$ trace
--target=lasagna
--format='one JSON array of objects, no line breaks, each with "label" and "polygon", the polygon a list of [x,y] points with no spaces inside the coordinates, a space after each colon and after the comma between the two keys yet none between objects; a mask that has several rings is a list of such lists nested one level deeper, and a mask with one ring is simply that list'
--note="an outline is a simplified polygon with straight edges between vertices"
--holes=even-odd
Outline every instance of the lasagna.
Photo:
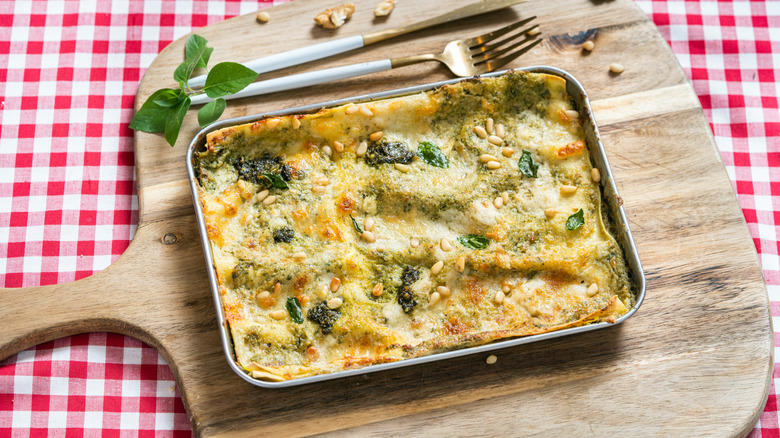
[{"label": "lasagna", "polygon": [[198,192],[224,312],[232,338],[237,362],[256,379],[280,381],[427,355],[434,353],[603,321],[613,322],[636,303],[624,256],[610,229],[601,199],[599,170],[592,167],[579,115],[566,91],[565,79],[553,75],[513,72],[496,77],[472,79],[417,94],[322,109],[315,113],[275,117],[211,132],[195,159]]}]

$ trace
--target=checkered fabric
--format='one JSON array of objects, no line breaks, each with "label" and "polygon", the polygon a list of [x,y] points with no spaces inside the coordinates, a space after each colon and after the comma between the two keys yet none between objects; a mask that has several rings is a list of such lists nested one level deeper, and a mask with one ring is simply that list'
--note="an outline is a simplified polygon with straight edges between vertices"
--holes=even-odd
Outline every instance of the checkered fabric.
[{"label": "checkered fabric", "polygon": [[[271,5],[271,0],[120,1],[0,0],[0,287],[22,287],[67,282],[87,276],[106,267],[124,251],[135,231],[137,208],[134,184],[132,133],[128,128],[137,84],[145,69],[164,46],[195,28]],[[688,74],[701,101],[759,253],[769,291],[773,319],[780,317],[780,265],[778,235],[780,220],[780,119],[777,107],[780,76],[780,2],[645,0],[637,2],[658,26]],[[132,338],[111,334],[91,334],[70,337],[35,347],[0,363],[0,436],[59,435],[192,435],[170,368],[153,349]],[[765,411],[750,436],[779,436],[777,399],[773,383]]]}]

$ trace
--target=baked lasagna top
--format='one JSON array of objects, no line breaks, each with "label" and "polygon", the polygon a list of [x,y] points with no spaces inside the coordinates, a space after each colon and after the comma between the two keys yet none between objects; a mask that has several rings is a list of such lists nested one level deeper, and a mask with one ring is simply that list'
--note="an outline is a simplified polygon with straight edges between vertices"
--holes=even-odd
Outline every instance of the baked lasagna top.
[{"label": "baked lasagna top", "polygon": [[205,149],[195,155],[199,195],[225,315],[228,320],[238,363],[256,378],[278,381],[392,361],[600,321],[613,322],[635,304],[622,250],[611,235],[601,200],[599,171],[592,167],[579,116],[567,94],[565,80],[553,75],[512,72],[497,77],[474,79],[407,96],[323,109],[315,113],[276,117],[210,132]]}]

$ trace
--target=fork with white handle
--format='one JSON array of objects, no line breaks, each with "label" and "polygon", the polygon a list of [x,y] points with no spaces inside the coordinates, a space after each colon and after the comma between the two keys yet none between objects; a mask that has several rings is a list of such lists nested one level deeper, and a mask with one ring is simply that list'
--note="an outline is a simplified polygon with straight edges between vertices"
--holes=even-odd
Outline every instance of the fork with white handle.
[{"label": "fork with white handle", "polygon": [[[517,29],[528,24],[537,17],[534,16],[477,37],[452,41],[447,44],[441,54],[428,54],[392,59],[388,59],[338,67],[272,79],[253,83],[237,93],[222,98],[233,99],[295,89],[368,74],[424,62],[437,61],[444,64],[457,76],[465,77],[494,71],[506,65],[541,42],[542,38],[535,38],[539,33],[537,24],[513,33]],[[204,94],[191,97],[193,105],[208,103],[213,99]]]}]

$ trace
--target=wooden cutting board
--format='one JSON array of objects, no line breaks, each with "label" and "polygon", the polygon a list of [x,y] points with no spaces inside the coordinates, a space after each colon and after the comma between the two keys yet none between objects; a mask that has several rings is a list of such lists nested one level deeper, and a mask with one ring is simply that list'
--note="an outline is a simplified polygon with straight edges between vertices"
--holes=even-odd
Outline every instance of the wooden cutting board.
[{"label": "wooden cutting board", "polygon": [[[647,298],[638,313],[624,324],[607,329],[498,351],[498,363],[487,366],[484,356],[473,356],[282,390],[261,389],[245,383],[228,368],[222,349],[185,171],[184,150],[197,129],[193,109],[174,149],[159,135],[136,133],[136,165],[140,210],[138,233],[123,256],[100,274],[69,284],[0,291],[0,307],[6,317],[0,328],[0,359],[39,343],[79,332],[108,331],[132,335],[157,348],[173,368],[194,428],[199,435],[274,436],[321,434],[363,436],[384,435],[601,436],[735,436],[747,433],[758,418],[767,399],[773,360],[773,339],[768,298],[753,243],[695,93],[666,43],[647,17],[631,1],[535,0],[511,9],[409,35],[333,59],[289,69],[286,73],[390,57],[440,51],[446,41],[478,34],[535,14],[547,40],[512,66],[547,64],[566,69],[580,79],[590,94],[605,145],[647,275]],[[392,27],[459,7],[473,0],[424,1],[401,0],[387,20],[372,19],[376,0],[356,0],[357,12],[346,25],[334,32],[313,27],[312,17],[337,2],[298,0],[270,9],[271,22],[261,25],[249,14],[198,30],[215,48],[211,62],[247,60],[328,39]],[[444,67],[427,64],[306,89],[229,103],[225,116],[237,116],[452,78]],[[139,88],[136,107],[158,87],[174,85],[170,75],[183,57],[184,37],[163,50],[147,72]],[[626,65],[623,75],[610,75],[607,67],[615,61]],[[579,45],[589,38],[597,43],[593,53],[582,53]]]}]

